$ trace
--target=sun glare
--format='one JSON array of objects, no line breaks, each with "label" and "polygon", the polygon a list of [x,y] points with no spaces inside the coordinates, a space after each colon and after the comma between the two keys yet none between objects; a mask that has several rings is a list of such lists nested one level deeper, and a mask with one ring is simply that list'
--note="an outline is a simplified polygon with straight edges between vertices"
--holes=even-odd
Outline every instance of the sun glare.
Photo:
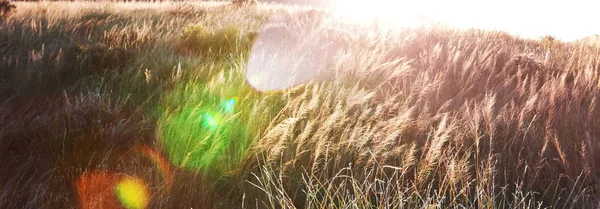
[{"label": "sun glare", "polygon": [[412,0],[373,0],[369,1],[359,0],[334,0],[334,14],[347,20],[362,24],[370,24],[375,21],[397,26],[412,26],[430,23],[436,23],[464,29],[475,28],[490,30],[500,30],[528,38],[538,38],[545,35],[551,35],[566,41],[570,41],[592,34],[599,33],[598,27],[587,27],[596,23],[594,21],[598,19],[597,12],[592,11],[599,6],[595,1],[574,0],[570,2],[534,0],[528,1],[511,0],[499,1],[459,0],[452,1],[436,0],[424,0],[420,1]]},{"label": "sun glare", "polygon": [[361,24],[370,24],[374,22],[385,23],[391,24],[397,26],[414,26],[420,24],[417,11],[420,6],[419,1],[396,0],[373,0],[369,1],[359,0],[350,0],[346,1],[338,0],[334,5],[333,13],[337,16],[350,21]]}]

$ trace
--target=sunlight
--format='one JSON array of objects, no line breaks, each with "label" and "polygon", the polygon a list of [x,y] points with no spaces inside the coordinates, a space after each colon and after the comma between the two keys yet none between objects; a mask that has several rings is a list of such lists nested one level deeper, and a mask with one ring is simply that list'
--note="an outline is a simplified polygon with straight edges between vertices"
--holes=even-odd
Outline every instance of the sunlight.
[{"label": "sunlight", "polygon": [[463,29],[477,28],[488,30],[500,30],[526,38],[531,38],[535,39],[547,35],[551,35],[565,41],[569,41],[595,34],[600,33],[598,27],[590,27],[598,18],[598,13],[593,10],[600,5],[595,1],[574,0],[569,2],[538,0],[522,1],[516,0],[494,1],[462,0],[449,1],[437,0],[424,0],[420,1],[408,0],[374,0],[370,1],[350,0],[333,0],[335,5],[334,14],[345,19],[361,24],[370,24],[374,21],[386,23],[397,26],[416,26],[425,23],[437,23]]},{"label": "sunlight", "polygon": [[419,1],[401,0],[375,0],[369,1],[353,0],[343,1],[336,1],[333,12],[335,15],[347,20],[360,24],[370,24],[374,22],[385,23],[397,26],[406,27],[419,25],[419,16],[416,9],[421,7]]}]

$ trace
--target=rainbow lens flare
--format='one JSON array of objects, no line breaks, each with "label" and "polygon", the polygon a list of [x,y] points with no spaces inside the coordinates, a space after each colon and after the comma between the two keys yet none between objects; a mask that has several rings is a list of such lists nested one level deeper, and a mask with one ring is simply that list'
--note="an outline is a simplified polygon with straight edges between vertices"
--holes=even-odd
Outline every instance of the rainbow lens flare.
[{"label": "rainbow lens flare", "polygon": [[154,165],[158,171],[160,171],[162,176],[165,181],[165,182],[169,188],[171,187],[173,180],[173,173],[172,168],[168,161],[163,155],[162,153],[156,150],[151,147],[142,145],[138,145],[140,146],[136,146],[134,150],[142,156],[144,156],[151,160]]},{"label": "rainbow lens flare", "polygon": [[129,177],[122,178],[116,186],[115,192],[122,205],[123,206],[128,209],[140,209],[144,208],[148,205],[149,199],[149,193],[146,186],[142,180],[137,178],[127,176]]}]

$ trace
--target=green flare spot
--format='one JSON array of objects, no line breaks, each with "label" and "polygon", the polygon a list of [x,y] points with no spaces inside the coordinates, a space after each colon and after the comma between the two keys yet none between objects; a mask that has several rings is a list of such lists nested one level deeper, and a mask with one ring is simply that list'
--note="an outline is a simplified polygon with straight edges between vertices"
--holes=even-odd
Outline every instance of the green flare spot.
[{"label": "green flare spot", "polygon": [[116,187],[116,193],[118,198],[121,202],[124,207],[128,209],[139,209],[144,208],[147,206],[149,198],[148,192],[144,183],[141,179],[134,178],[130,177],[126,177],[120,181]]},{"label": "green flare spot", "polygon": [[221,104],[221,105],[225,113],[232,113],[234,112],[234,108],[236,103],[236,99],[234,98],[226,100]]},{"label": "green flare spot", "polygon": [[220,119],[219,115],[214,115],[210,113],[206,112],[202,114],[202,125],[210,130],[215,130],[219,127],[220,123]]},{"label": "green flare spot", "polygon": [[203,92],[206,88],[194,85],[183,86],[168,96],[159,122],[160,142],[170,162],[177,167],[197,171],[202,171],[206,176],[217,177],[225,172],[236,169],[239,163],[244,159],[250,139],[254,135],[246,130],[244,120],[239,120],[240,115],[232,115],[237,101],[228,96],[221,100],[219,95],[215,95],[210,92]]},{"label": "green flare spot", "polygon": [[[275,117],[284,103],[280,96],[264,94],[249,90],[243,72],[219,71],[207,70],[197,70],[198,73],[210,73],[202,76],[192,76],[194,80],[182,81],[165,93],[156,111],[159,117],[157,124],[157,139],[169,162],[179,169],[198,172],[208,178],[220,178],[225,173],[239,169],[239,165],[247,158],[248,149],[253,139],[269,125],[269,118]],[[220,63],[224,65],[212,65],[209,68],[230,69],[238,69],[224,64],[230,63]],[[240,102],[239,98],[244,98],[244,103]]]}]

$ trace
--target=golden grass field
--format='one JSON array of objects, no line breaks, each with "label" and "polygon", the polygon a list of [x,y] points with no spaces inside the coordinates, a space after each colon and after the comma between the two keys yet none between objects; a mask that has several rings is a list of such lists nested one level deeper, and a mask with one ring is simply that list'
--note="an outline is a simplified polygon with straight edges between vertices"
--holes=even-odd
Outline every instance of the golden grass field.
[{"label": "golden grass field", "polygon": [[[522,39],[497,31],[461,30],[440,26],[398,29],[352,24],[307,7],[268,4],[248,5],[230,5],[224,2],[132,3],[82,2],[16,2],[16,12],[0,23],[0,208],[598,208],[600,204],[600,48],[586,44],[563,43],[551,38],[536,40]],[[337,43],[335,52],[323,69],[328,75],[318,80],[281,90],[262,92],[255,90],[246,80],[246,69],[255,39],[268,30],[285,31],[310,43]]]}]

